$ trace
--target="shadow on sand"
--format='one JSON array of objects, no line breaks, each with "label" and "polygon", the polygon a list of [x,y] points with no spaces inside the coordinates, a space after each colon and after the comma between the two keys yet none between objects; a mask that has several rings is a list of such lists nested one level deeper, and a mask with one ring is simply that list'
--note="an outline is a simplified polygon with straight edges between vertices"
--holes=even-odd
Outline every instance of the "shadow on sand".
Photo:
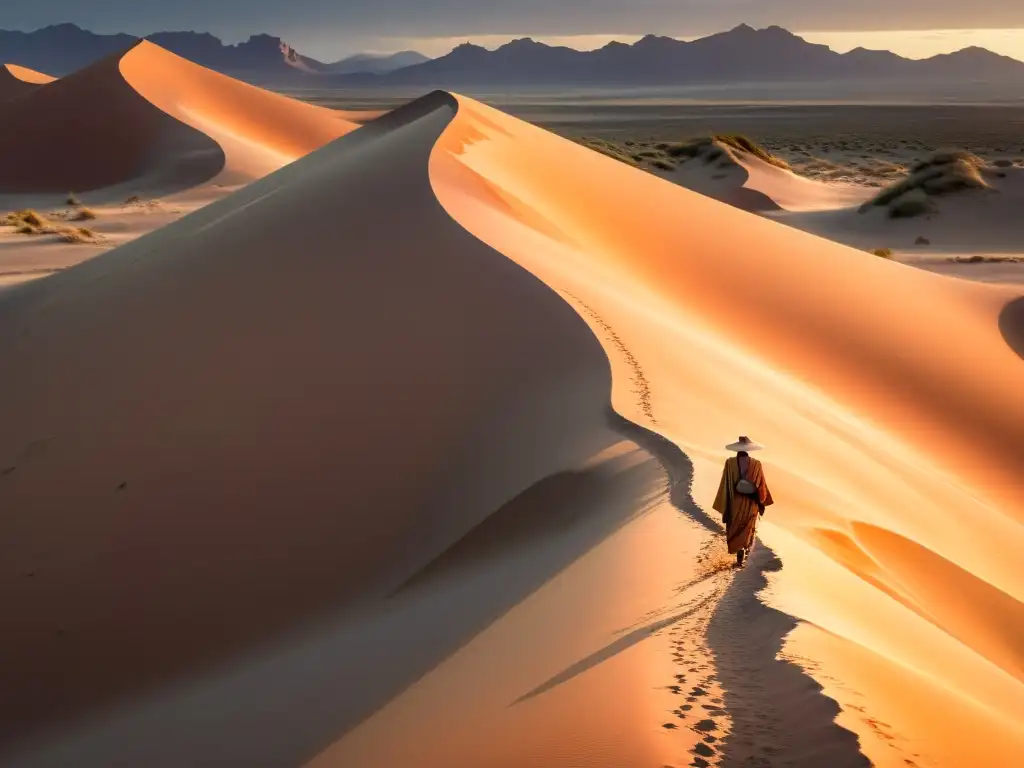
[{"label": "shadow on sand", "polygon": [[999,328],[1008,345],[1019,357],[1024,358],[1024,296],[1009,303],[1002,311],[999,318]]},{"label": "shadow on sand", "polygon": [[[718,679],[724,691],[724,707],[733,723],[730,731],[716,746],[722,757],[720,766],[830,766],[834,768],[863,768],[871,764],[860,752],[858,737],[834,721],[841,710],[837,703],[823,694],[823,688],[798,665],[778,658],[786,637],[797,624],[795,619],[759,601],[758,594],[768,586],[767,574],[781,569],[782,563],[772,550],[758,542],[745,568],[737,572],[711,617],[707,632],[707,641],[714,656]],[[616,429],[655,456],[664,466],[670,478],[672,504],[694,522],[715,533],[723,532],[720,524],[700,508],[692,496],[693,465],[685,453],[667,439],[617,416],[612,419]]]}]

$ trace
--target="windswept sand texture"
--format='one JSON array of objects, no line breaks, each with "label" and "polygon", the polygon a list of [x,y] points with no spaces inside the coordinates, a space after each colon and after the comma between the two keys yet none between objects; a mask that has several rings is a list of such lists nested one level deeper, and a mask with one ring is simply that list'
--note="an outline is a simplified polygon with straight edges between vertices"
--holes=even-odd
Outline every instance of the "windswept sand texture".
[{"label": "windswept sand texture", "polygon": [[[1015,766],[1024,747],[1024,572],[1021,568],[1024,432],[1021,290],[951,280],[838,245],[666,182],[468,99],[435,92],[155,232],[59,274],[0,293],[0,502],[5,526],[0,541],[0,691],[0,762],[7,766],[287,766],[383,768],[701,766]],[[766,444],[765,467],[775,499],[747,568],[732,569],[710,507],[727,443],[742,432]],[[197,97],[188,113],[242,175],[284,140]],[[119,69],[136,94],[152,68],[127,56]],[[160,87],[147,89],[153,103],[181,109]],[[765,185],[790,185],[757,169]]]}]

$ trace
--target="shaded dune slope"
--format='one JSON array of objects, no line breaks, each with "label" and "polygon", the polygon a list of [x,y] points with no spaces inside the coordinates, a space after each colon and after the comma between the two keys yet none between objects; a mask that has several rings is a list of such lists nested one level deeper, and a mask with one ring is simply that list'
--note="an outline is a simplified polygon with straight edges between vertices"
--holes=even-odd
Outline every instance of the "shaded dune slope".
[{"label": "shaded dune slope", "polygon": [[1024,296],[1008,304],[1000,315],[1000,328],[1008,344],[1024,360]]},{"label": "shaded dune slope", "polygon": [[0,102],[6,101],[33,92],[40,86],[53,82],[55,78],[14,64],[0,64]]},{"label": "shaded dune slope", "polygon": [[341,113],[311,106],[250,86],[194,64],[148,42],[141,42],[125,53],[113,55],[74,74],[27,93],[0,116],[0,150],[8,160],[0,185],[0,193],[88,191],[136,181],[141,185],[172,189],[186,188],[207,181],[225,170],[233,181],[247,181],[274,170],[357,127]]},{"label": "shaded dune slope", "polygon": [[[616,332],[605,344],[615,372],[613,401],[619,413],[672,439],[694,459],[705,494],[714,495],[723,441],[734,434],[756,434],[773,448],[765,457],[778,504],[766,518],[765,535],[784,563],[778,597],[785,608],[842,638],[854,669],[847,681],[898,668],[902,724],[948,765],[999,759],[1024,747],[1024,730],[1006,714],[1024,707],[1019,636],[1024,630],[1024,578],[1013,555],[1024,543],[1019,456],[1024,455],[1024,410],[1020,398],[1020,301],[1014,289],[956,281],[882,260],[737,210],[625,166],[460,96],[460,112],[431,157],[431,178],[441,203],[464,227],[565,294],[577,296]],[[995,621],[959,606],[942,608],[936,600],[943,593],[973,595],[1001,612]],[[858,731],[872,758],[890,747],[850,711],[841,723]],[[971,709],[970,727],[954,715],[960,705]],[[970,746],[982,721],[984,748]],[[782,741],[797,751],[796,732]],[[778,760],[807,758],[783,751]]]},{"label": "shaded dune slope", "polygon": [[211,665],[394,590],[509,500],[543,479],[572,469],[618,439],[605,423],[611,382],[607,358],[585,323],[541,282],[467,233],[436,202],[427,173],[428,156],[456,108],[450,96],[434,93],[155,233],[43,281],[14,288],[0,300],[0,351],[7,373],[0,383],[0,502],[6,515],[0,549],[0,594],[6,662],[0,670],[0,744],[9,744],[161,684],[200,674]]}]

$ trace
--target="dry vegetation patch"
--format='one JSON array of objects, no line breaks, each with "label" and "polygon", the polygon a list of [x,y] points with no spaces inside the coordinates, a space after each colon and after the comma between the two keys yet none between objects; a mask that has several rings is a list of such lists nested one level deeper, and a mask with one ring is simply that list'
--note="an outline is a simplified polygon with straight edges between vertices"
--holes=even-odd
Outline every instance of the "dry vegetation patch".
[{"label": "dry vegetation patch", "polygon": [[984,176],[994,173],[985,160],[965,150],[939,153],[912,166],[906,178],[886,188],[861,208],[862,212],[874,207],[887,208],[890,216],[894,218],[919,216],[934,210],[933,197],[969,190],[987,190],[992,188]]},{"label": "dry vegetation patch", "polygon": [[790,166],[785,160],[773,154],[757,143],[745,136],[737,134],[716,134],[679,142],[626,140],[621,142],[587,136],[577,139],[577,143],[632,166],[663,171],[674,171],[679,164],[698,158],[707,164],[714,164],[723,169],[738,166],[740,154],[751,155],[778,167],[789,170]]},{"label": "dry vegetation patch", "polygon": [[103,238],[92,230],[86,228],[69,226],[55,222],[32,209],[27,209],[6,214],[0,221],[0,225],[13,228],[16,233],[30,236],[49,235],[54,235],[61,241],[71,243],[94,243],[101,242]]}]

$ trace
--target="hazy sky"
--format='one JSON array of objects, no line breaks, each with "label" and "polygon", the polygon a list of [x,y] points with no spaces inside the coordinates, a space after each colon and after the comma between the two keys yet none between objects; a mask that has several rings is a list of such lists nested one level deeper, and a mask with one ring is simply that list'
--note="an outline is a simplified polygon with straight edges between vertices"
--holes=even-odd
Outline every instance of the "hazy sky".
[{"label": "hazy sky", "polygon": [[[66,20],[99,32],[123,31],[141,35],[157,30],[190,29],[212,32],[233,43],[257,31],[281,35],[302,52],[328,59],[359,50],[392,50],[412,46],[434,56],[467,39],[494,44],[523,35],[591,48],[613,38],[629,41],[648,31],[687,39],[745,23],[760,27],[775,23],[841,50],[860,45],[889,48],[905,55],[920,56],[976,44],[999,48],[1004,53],[1024,58],[1024,2],[1013,0],[782,0],[523,0],[255,0],[174,0],[158,3],[135,0],[50,0],[20,4],[18,14],[5,16],[0,27],[28,30]],[[962,30],[980,30],[971,37]]]}]

